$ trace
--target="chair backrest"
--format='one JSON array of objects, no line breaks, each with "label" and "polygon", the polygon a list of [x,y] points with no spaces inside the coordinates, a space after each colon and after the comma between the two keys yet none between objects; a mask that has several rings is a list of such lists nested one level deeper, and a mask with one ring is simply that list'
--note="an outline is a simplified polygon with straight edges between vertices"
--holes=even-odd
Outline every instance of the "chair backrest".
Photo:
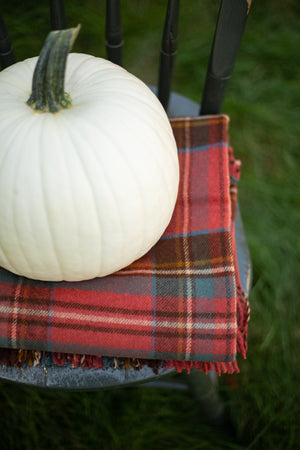
[{"label": "chair backrest", "polygon": [[[236,58],[250,7],[251,0],[222,0],[221,3],[205,81],[199,113],[201,115],[220,113],[224,99],[228,83],[231,78]],[[167,111],[171,90],[174,66],[177,50],[180,0],[168,0],[161,46],[157,96]],[[123,31],[121,9],[121,0],[106,0],[106,27],[105,31],[107,58],[114,63],[122,65],[123,47]],[[0,65],[4,68],[14,63],[13,50],[5,26],[3,19],[0,14]],[[52,29],[62,29],[67,27],[67,23],[63,0],[50,0],[50,20]]]}]

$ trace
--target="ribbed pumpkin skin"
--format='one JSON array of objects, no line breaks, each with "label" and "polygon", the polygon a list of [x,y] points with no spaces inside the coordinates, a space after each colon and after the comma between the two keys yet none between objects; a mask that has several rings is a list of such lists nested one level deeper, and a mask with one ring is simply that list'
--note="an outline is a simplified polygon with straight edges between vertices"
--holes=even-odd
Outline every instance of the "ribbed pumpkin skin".
[{"label": "ribbed pumpkin skin", "polygon": [[31,278],[48,281],[79,281],[107,275],[126,266],[147,252],[160,238],[171,219],[177,196],[179,177],[177,149],[168,119],[158,100],[142,82],[124,70],[102,59],[82,54],[70,54],[68,59],[65,88],[72,98],[72,107],[54,114],[35,112],[25,103],[30,94],[32,77],[37,58],[32,58],[12,66],[0,73],[0,265],[11,272]]}]

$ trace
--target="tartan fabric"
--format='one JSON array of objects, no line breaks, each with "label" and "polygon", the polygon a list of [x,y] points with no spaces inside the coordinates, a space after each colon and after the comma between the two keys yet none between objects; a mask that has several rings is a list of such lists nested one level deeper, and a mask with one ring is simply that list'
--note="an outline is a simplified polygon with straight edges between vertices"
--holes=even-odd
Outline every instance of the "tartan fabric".
[{"label": "tartan fabric", "polygon": [[221,115],[192,118],[173,118],[171,123],[177,144],[180,169],[180,184],[178,198],[172,219],[162,238],[146,255],[120,271],[107,277],[81,282],[43,282],[20,277],[0,268],[0,346],[4,349],[19,349],[52,352],[58,362],[60,354],[89,355],[98,361],[103,357],[112,357],[164,361],[166,366],[179,369],[193,367],[205,370],[216,367],[218,372],[237,371],[236,356],[238,350],[245,356],[247,329],[248,305],[240,286],[236,262],[233,234],[236,193],[235,181],[239,178],[239,162],[235,161],[228,140],[228,116]]}]

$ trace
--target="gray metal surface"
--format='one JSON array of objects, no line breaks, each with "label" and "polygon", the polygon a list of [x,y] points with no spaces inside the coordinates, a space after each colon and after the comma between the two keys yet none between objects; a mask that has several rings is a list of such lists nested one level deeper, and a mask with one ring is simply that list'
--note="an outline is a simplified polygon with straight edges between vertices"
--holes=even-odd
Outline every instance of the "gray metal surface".
[{"label": "gray metal surface", "polygon": [[121,387],[125,387],[129,385],[155,380],[164,374],[173,372],[161,368],[156,376],[152,369],[146,366],[138,371],[133,369],[125,370],[125,368],[117,369],[110,367],[106,369],[89,369],[80,367],[74,368],[70,365],[59,366],[51,364],[40,363],[35,367],[30,367],[25,365],[21,368],[13,367],[0,366],[0,379],[4,381],[13,382],[23,385],[42,388],[64,390],[84,390],[107,389]]},{"label": "gray metal surface", "polygon": [[[123,387],[139,383],[151,382],[158,379],[162,376],[174,372],[174,370],[160,369],[156,376],[151,368],[144,367],[139,371],[132,369],[128,370],[116,368],[99,369],[73,368],[71,365],[57,366],[45,361],[35,367],[24,366],[23,368],[0,366],[0,380],[18,383],[24,385],[40,387],[50,389],[77,390],[106,389],[116,387]],[[249,295],[251,280],[251,261],[239,209],[237,207],[237,213],[235,234],[236,240],[239,271],[242,286],[247,295]],[[199,105],[196,103],[176,93],[172,93],[168,113],[169,117],[188,116],[196,116],[199,112]],[[152,86],[151,90],[156,90]]]},{"label": "gray metal surface", "polygon": [[[180,94],[173,92],[170,97],[169,104],[167,112],[169,117],[194,116],[199,115],[200,105],[190,99],[185,97]],[[154,86],[149,86],[152,91],[156,94],[158,89]]]},{"label": "gray metal surface", "polygon": [[251,258],[247,242],[243,224],[239,204],[237,204],[236,216],[235,227],[235,235],[236,245],[237,257],[239,272],[240,279],[242,287],[246,295],[249,296],[252,280],[252,267]]}]

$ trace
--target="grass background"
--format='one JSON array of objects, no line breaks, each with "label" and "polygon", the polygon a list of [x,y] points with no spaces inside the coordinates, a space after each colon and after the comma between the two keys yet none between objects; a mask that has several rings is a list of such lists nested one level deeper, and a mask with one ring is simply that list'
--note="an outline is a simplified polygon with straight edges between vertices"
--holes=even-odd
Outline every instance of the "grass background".
[{"label": "grass background", "polygon": [[[295,0],[254,0],[236,66],[223,109],[231,118],[231,142],[237,157],[242,159],[243,169],[239,192],[240,202],[254,267],[253,286],[250,299],[252,308],[247,359],[239,362],[241,374],[220,379],[220,390],[236,429],[234,436],[205,424],[202,411],[188,393],[136,388],[115,391],[78,393],[48,392],[0,383],[0,449],[92,449],[96,448],[113,449],[290,449],[299,448],[299,328],[296,321],[299,316],[299,256],[300,252],[299,229],[299,155],[298,151],[299,129],[299,3]],[[199,102],[219,3],[214,0],[183,0],[181,6],[179,49],[175,70],[174,90]],[[123,2],[124,35],[125,39],[124,66],[148,83],[156,84],[157,79],[158,57],[166,1],[132,0]],[[11,0],[0,5],[18,60],[37,55],[49,28],[48,1]],[[66,0],[65,7],[69,26],[82,23],[82,29],[74,50],[104,57],[104,1],[92,0],[77,2]]]}]

